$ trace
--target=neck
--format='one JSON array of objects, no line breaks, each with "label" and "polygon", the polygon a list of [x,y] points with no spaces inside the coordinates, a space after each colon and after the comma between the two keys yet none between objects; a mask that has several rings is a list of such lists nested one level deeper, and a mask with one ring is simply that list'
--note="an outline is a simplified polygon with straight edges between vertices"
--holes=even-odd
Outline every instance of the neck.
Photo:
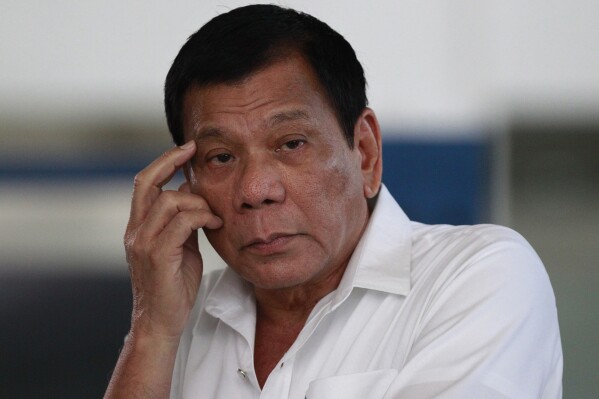
[{"label": "neck", "polygon": [[275,290],[268,290],[255,288],[255,293],[257,308],[257,313],[254,354],[254,364],[257,378],[260,386],[263,387],[268,376],[279,361],[292,345],[303,328],[311,312],[320,299],[337,288],[347,264],[347,262],[325,278],[317,283],[312,282],[295,287]]}]

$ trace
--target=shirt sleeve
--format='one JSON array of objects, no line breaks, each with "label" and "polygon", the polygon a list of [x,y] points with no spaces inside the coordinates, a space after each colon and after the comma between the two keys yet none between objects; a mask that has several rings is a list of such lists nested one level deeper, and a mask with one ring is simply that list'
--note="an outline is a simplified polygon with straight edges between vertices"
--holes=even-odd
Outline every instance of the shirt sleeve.
[{"label": "shirt sleeve", "polygon": [[408,399],[445,398],[537,398],[550,399],[561,398],[562,354],[555,300],[548,277],[542,263],[534,251],[522,237],[509,229],[501,229],[501,237],[469,257],[467,261],[439,283],[424,311],[411,348],[404,366],[383,397]]}]

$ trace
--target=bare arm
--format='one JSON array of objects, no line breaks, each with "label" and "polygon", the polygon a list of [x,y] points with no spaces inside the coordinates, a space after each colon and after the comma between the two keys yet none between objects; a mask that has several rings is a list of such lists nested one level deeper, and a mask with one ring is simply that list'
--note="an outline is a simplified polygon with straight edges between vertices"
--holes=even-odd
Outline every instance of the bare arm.
[{"label": "bare arm", "polygon": [[125,236],[125,245],[133,289],[133,308],[131,328],[104,398],[167,398],[169,394],[173,368],[180,337],[195,300],[202,276],[203,267],[197,239],[197,229],[205,227],[215,229],[222,225],[221,219],[214,215],[203,198],[190,193],[186,183],[177,191],[162,191],[162,186],[195,154],[195,144],[191,142],[186,146],[174,148],[156,160],[136,176],[131,208],[131,213]]}]

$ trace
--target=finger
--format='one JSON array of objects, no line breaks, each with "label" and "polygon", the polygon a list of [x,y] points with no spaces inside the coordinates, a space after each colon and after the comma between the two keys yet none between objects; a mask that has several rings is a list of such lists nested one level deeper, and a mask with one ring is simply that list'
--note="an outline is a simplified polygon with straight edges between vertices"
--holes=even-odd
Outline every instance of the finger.
[{"label": "finger", "polygon": [[191,234],[188,238],[184,244],[184,247],[190,249],[194,251],[199,251],[198,232],[198,230],[193,230]]},{"label": "finger", "polygon": [[165,227],[178,213],[186,211],[205,211],[212,213],[206,201],[200,196],[188,193],[169,190],[161,193],[155,201],[146,216],[139,233],[140,238],[143,240],[151,239],[160,234]]},{"label": "finger", "polygon": [[[179,192],[191,193],[191,184],[188,182],[184,182],[178,189]],[[207,207],[212,213],[213,213],[208,204]],[[216,228],[218,228],[222,227],[222,223],[221,222],[221,225]],[[212,227],[205,226],[205,227],[210,229]],[[223,220],[219,218],[221,217],[216,216],[222,221]]]},{"label": "finger", "polygon": [[162,188],[185,163],[192,157],[195,152],[195,142],[191,141],[180,147],[176,147],[168,151],[155,160],[135,177],[130,219],[129,224],[133,227],[137,226],[142,223],[153,203],[159,196]]},{"label": "finger", "polygon": [[189,182],[184,182],[183,185],[182,183],[178,189],[179,192],[182,192],[191,193],[191,186]]},{"label": "finger", "polygon": [[157,247],[164,250],[163,256],[170,257],[180,255],[181,250],[185,245],[189,245],[188,241],[194,232],[203,227],[216,229],[222,226],[222,220],[206,210],[194,211],[187,211],[179,212],[168,224],[161,232],[156,241]]}]

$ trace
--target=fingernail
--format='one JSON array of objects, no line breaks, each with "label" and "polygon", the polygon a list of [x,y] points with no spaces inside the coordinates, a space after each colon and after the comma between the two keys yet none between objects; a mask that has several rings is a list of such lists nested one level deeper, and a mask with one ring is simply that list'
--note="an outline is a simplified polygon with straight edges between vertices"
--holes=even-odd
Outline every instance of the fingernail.
[{"label": "fingernail", "polygon": [[186,143],[180,146],[180,148],[186,150],[190,149],[194,146],[194,142],[195,141],[191,140]]}]

